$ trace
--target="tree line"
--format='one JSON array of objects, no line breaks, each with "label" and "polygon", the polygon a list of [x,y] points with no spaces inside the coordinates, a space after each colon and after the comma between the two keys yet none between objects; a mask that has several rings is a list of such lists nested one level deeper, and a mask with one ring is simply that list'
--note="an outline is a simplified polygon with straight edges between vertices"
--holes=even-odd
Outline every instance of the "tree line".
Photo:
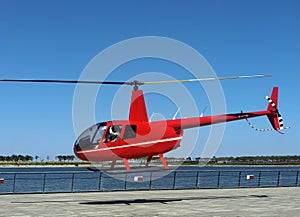
[{"label": "tree line", "polygon": [[[300,155],[295,155],[293,156],[251,156],[229,157],[214,157],[210,159],[197,157],[198,158],[192,158],[190,157],[186,158],[182,158],[166,157],[166,159],[169,163],[173,162],[175,163],[198,164],[202,162],[208,162],[208,164],[213,164],[244,165],[252,165],[261,164],[265,165],[272,164],[300,164]],[[36,161],[41,158],[39,156],[21,155],[16,155],[14,154],[9,156],[0,156],[0,162],[31,162]],[[59,155],[55,157],[56,161],[63,162],[71,162],[75,160],[75,155]],[[153,157],[153,161],[160,161],[159,157]],[[47,155],[47,161],[50,161],[50,157]],[[135,160],[141,160],[140,158]],[[45,160],[41,160],[42,162]]]},{"label": "tree line", "polygon": [[32,156],[26,155],[12,155],[10,156],[0,156],[0,161],[12,162],[16,162],[20,161],[27,162],[33,161],[34,158]]},{"label": "tree line", "polygon": [[[165,157],[166,161],[169,163],[177,164],[192,165],[206,164],[211,165],[300,165],[300,155],[296,155],[292,156],[288,155],[286,156],[250,156],[228,157],[217,157],[215,156],[211,158],[204,158],[198,157],[194,158],[190,157],[184,158],[169,157]],[[161,161],[159,157],[153,155],[152,162],[160,163]],[[138,159],[134,159],[134,160],[143,164],[145,163],[147,158],[136,158]]]},{"label": "tree line", "polygon": [[299,155],[295,155],[293,156],[249,156],[229,157],[214,157],[210,159],[202,158],[197,158],[193,159],[190,157],[186,158],[184,162],[187,163],[192,164],[196,164],[203,161],[204,162],[208,162],[208,164],[217,164],[240,165],[270,165],[275,164],[273,165],[282,164],[300,164],[300,157]]},{"label": "tree line", "polygon": [[57,158],[56,159],[61,162],[62,161],[72,161],[76,158],[75,157],[74,155],[59,155],[55,157]]},{"label": "tree line", "polygon": [[[36,161],[41,157],[37,156],[33,156],[35,157],[28,155],[18,155],[12,154],[14,155],[6,156],[0,156],[0,162],[32,162],[34,160]],[[59,155],[55,157],[56,160],[60,162],[70,161],[74,161],[75,157],[74,155]],[[50,158],[48,155],[47,158],[48,162],[50,159]]]}]

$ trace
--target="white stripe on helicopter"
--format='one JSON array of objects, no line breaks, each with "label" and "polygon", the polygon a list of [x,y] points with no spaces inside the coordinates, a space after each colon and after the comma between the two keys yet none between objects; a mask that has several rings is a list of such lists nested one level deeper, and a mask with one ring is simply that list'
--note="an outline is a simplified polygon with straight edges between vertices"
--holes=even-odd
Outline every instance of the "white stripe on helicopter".
[{"label": "white stripe on helicopter", "polygon": [[125,148],[135,146],[139,146],[151,144],[156,143],[166,142],[180,140],[183,138],[181,137],[177,137],[175,138],[171,138],[159,140],[150,141],[146,142],[137,143],[133,144],[125,145],[114,147],[101,148],[99,149],[88,150],[77,152],[80,153],[93,152],[98,151],[102,151],[116,149]]}]

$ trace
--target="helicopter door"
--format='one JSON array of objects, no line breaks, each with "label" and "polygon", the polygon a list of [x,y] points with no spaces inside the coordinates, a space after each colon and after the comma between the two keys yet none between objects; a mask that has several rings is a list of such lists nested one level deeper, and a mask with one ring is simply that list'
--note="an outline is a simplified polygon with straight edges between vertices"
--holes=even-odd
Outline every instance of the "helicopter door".
[{"label": "helicopter door", "polygon": [[106,134],[103,142],[106,143],[111,142],[115,142],[119,140],[122,128],[122,125],[111,125],[113,126],[109,126],[106,132]]}]

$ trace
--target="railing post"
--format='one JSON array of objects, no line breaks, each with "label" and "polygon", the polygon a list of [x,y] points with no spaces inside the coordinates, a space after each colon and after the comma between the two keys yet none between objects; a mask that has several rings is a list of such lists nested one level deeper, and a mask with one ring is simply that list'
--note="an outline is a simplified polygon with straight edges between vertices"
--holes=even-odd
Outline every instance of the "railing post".
[{"label": "railing post", "polygon": [[125,174],[125,181],[124,190],[127,190],[127,174]]},{"label": "railing post", "polygon": [[279,187],[280,183],[280,175],[281,175],[280,171],[278,171],[277,180],[277,187]]},{"label": "railing post", "polygon": [[298,186],[299,176],[299,171],[297,171],[296,177],[296,181],[295,186]]},{"label": "railing post", "polygon": [[259,171],[258,182],[258,187],[262,186],[261,185],[261,171]]},{"label": "railing post", "polygon": [[153,172],[150,173],[149,182],[149,190],[153,189],[152,188],[152,178]]},{"label": "railing post", "polygon": [[199,177],[199,171],[197,171],[196,180],[196,189],[200,188],[199,187],[199,183],[198,185],[199,181],[198,183]]},{"label": "railing post", "polygon": [[72,176],[72,182],[71,191],[74,192],[74,183],[75,173],[73,173]]},{"label": "railing post", "polygon": [[176,171],[174,171],[174,175],[173,184],[173,191],[175,189],[176,183]]},{"label": "railing post", "polygon": [[239,175],[238,184],[238,188],[240,188],[241,178],[241,174],[242,172],[240,170]]},{"label": "railing post", "polygon": [[42,192],[45,193],[45,189],[46,179],[46,173],[44,173],[43,180],[43,188]]},{"label": "railing post", "polygon": [[12,192],[15,193],[16,181],[16,172],[14,175],[13,184],[13,188]]},{"label": "railing post", "polygon": [[102,178],[102,174],[103,173],[99,172],[99,181],[98,190],[100,191],[101,190]]},{"label": "railing post", "polygon": [[217,184],[217,188],[220,188],[220,181],[221,171],[219,171],[218,174]]}]

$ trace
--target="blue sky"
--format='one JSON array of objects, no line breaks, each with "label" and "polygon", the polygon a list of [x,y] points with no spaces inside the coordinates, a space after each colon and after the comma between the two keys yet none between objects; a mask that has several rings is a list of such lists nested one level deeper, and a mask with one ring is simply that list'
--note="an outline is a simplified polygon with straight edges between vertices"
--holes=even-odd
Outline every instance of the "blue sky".
[{"label": "blue sky", "polygon": [[[284,136],[275,132],[257,133],[250,129],[244,120],[227,124],[224,138],[216,156],[265,155],[300,155],[299,134],[300,128],[298,122],[300,118],[298,96],[299,91],[300,45],[300,13],[300,3],[296,0],[281,1],[261,0],[241,1],[237,0],[175,1],[85,1],[81,0],[59,1],[34,1],[0,0],[0,78],[31,79],[78,79],[85,67],[93,57],[106,48],[116,43],[130,38],[144,36],[160,36],[172,38],[183,42],[194,48],[206,58],[218,76],[261,74],[272,73],[273,78],[225,81],[221,83],[225,94],[228,112],[264,110],[268,104],[264,97],[270,93],[273,86],[277,84],[280,88],[279,108],[286,124],[292,127]],[[17,154],[39,155],[44,159],[48,155],[52,158],[60,154],[72,154],[73,144],[76,138],[72,127],[72,103],[75,86],[71,85],[0,83],[1,102],[0,113],[0,155]],[[111,79],[123,79],[148,71],[166,72],[179,79],[185,78],[185,74],[180,67],[157,60],[134,61],[112,74]],[[96,116],[98,121],[110,120],[110,100],[118,88],[107,86],[105,96],[99,96]],[[151,95],[146,98],[149,116],[153,112],[160,112],[167,118],[171,118],[177,109],[163,104],[165,99]],[[186,83],[187,88],[196,99],[199,112],[209,103],[201,88]],[[267,119],[264,117],[251,121],[260,128],[269,127]],[[194,156],[199,154],[204,141],[200,137]],[[207,137],[208,129],[200,128],[200,135]],[[118,74],[121,69],[126,75]],[[131,91],[128,87],[129,98]]]}]

